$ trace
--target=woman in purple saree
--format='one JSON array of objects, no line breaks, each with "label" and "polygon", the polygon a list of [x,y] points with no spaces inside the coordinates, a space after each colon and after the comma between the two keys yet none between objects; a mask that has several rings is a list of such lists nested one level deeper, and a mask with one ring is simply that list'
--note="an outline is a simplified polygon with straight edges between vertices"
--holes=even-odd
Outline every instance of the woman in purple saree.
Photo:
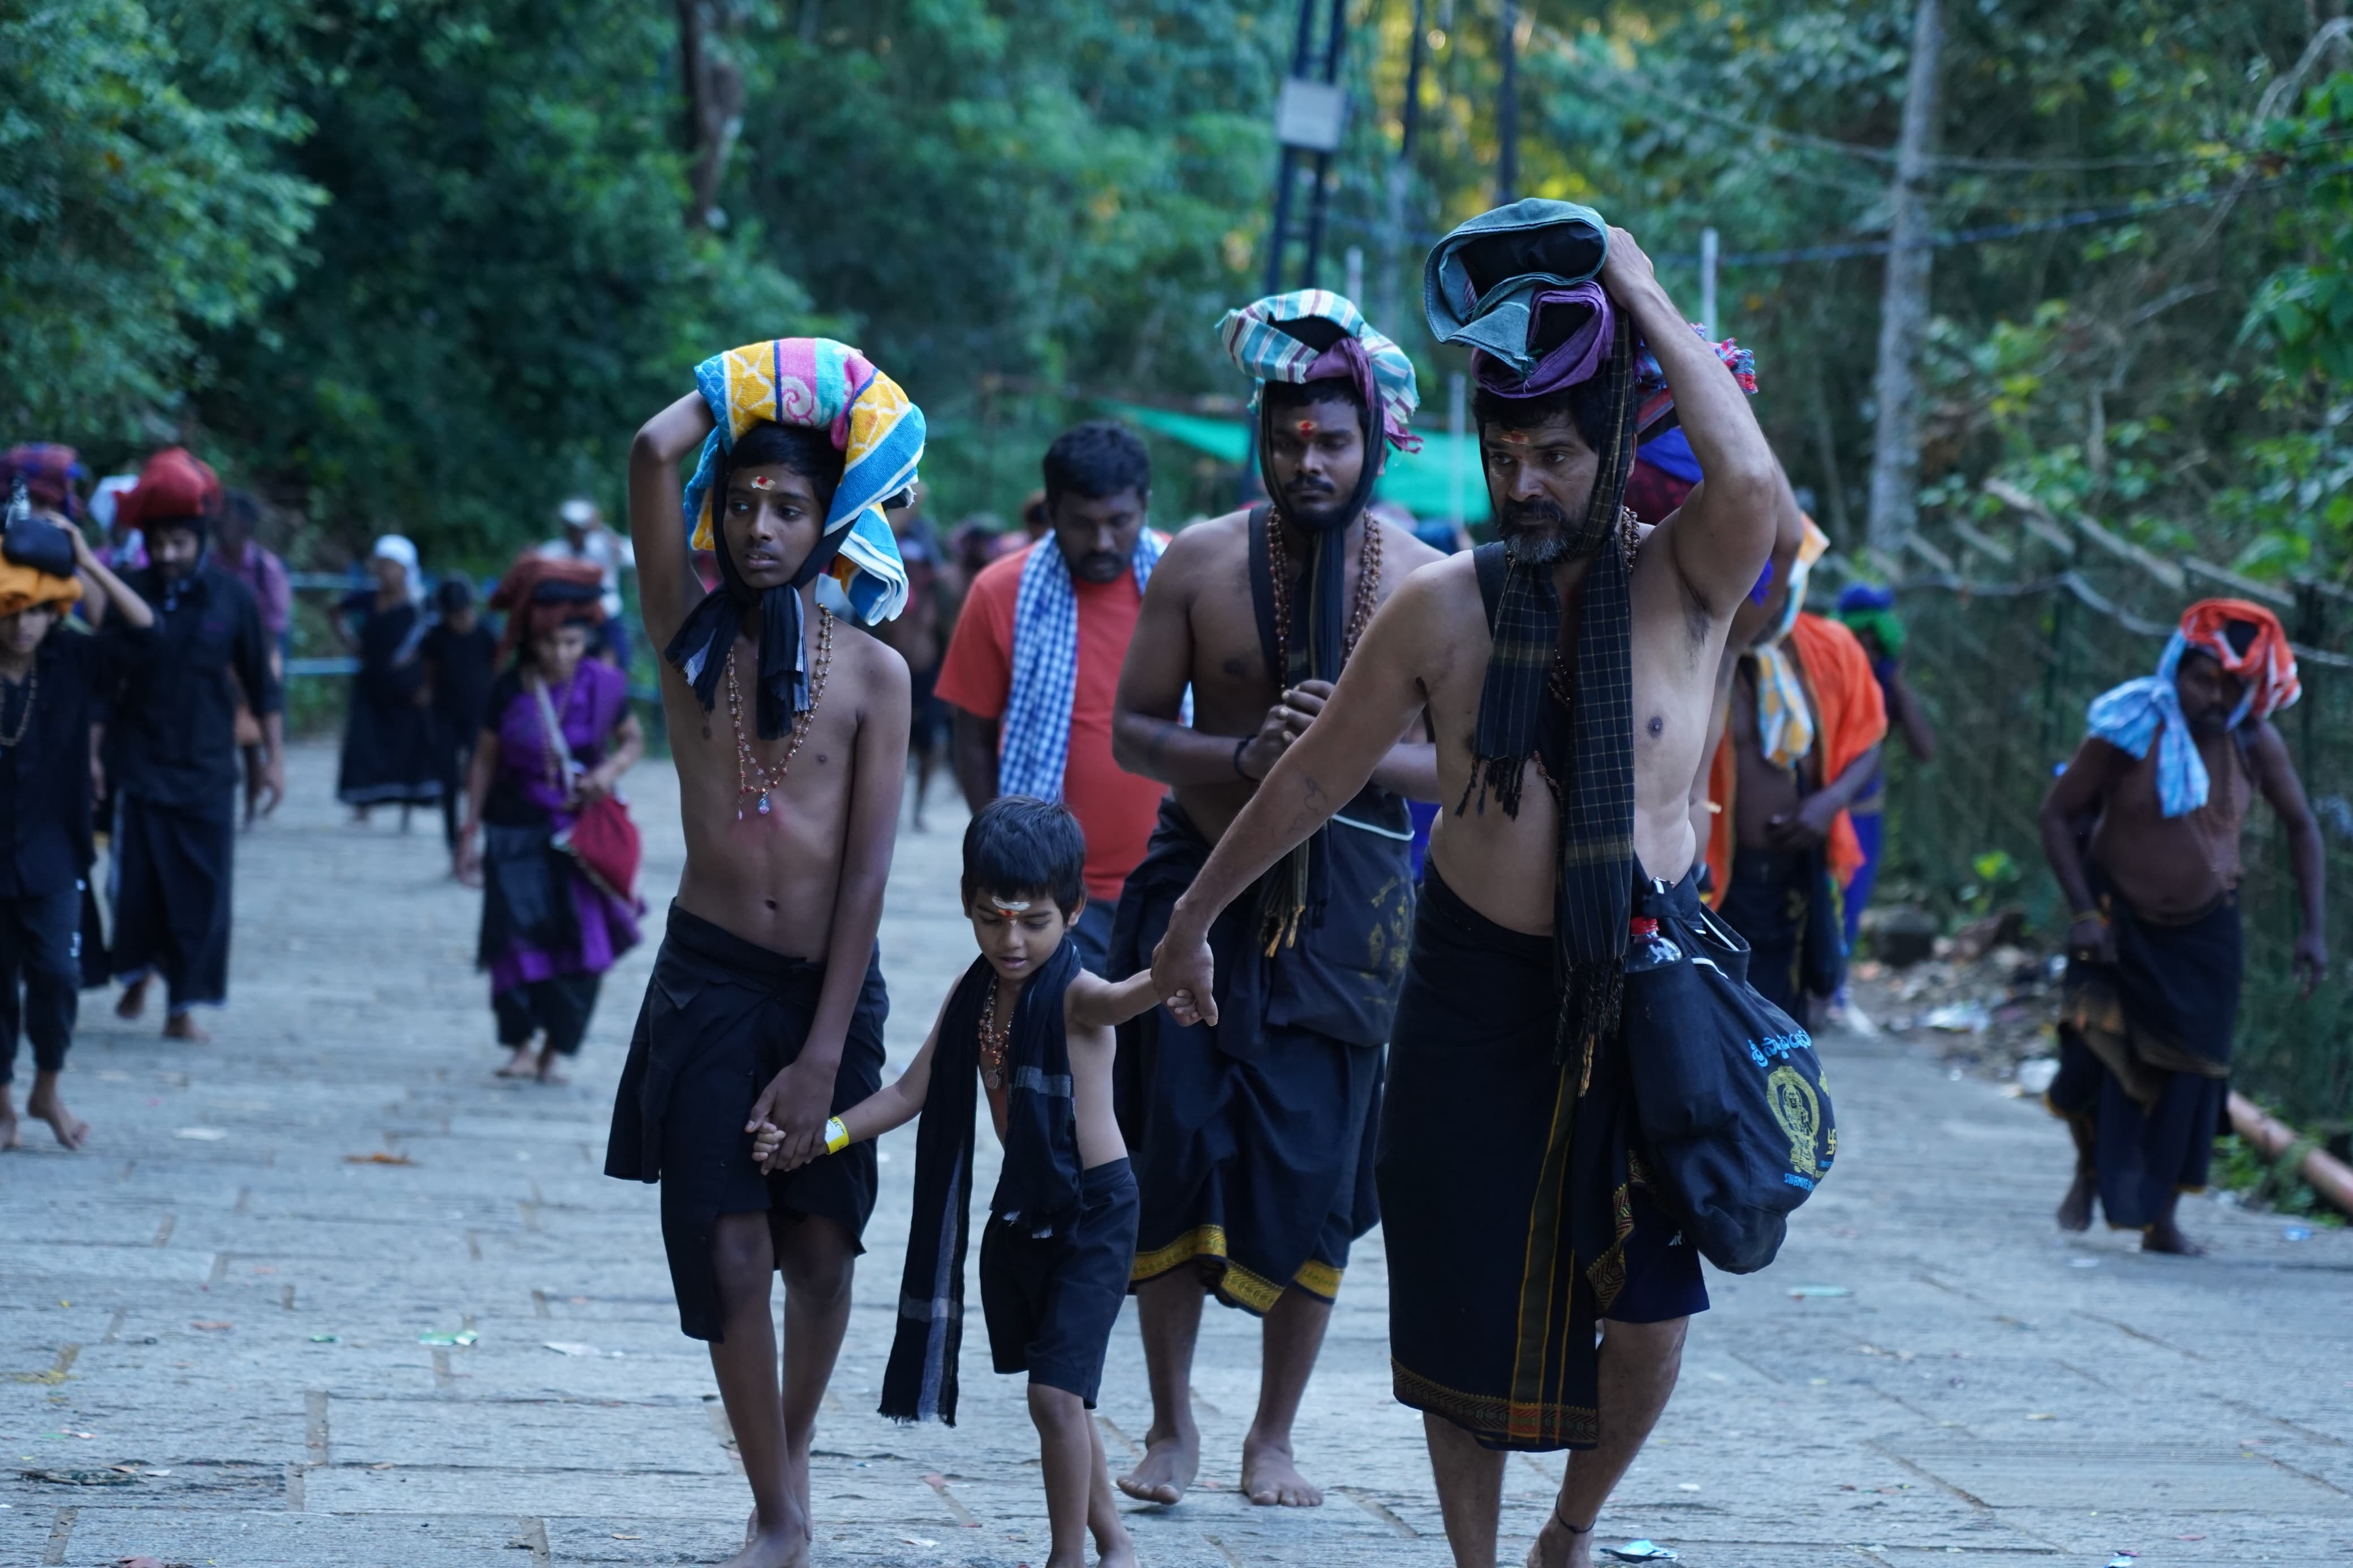
[{"label": "woman in purple saree", "polygon": [[601,617],[601,577],[593,564],[526,557],[514,566],[490,602],[509,616],[504,645],[512,659],[494,686],[470,769],[459,852],[462,877],[485,889],[477,964],[490,974],[498,1042],[512,1053],[499,1076],[563,1083],[557,1062],[579,1050],[605,971],[640,939],[634,889],[607,888],[590,877],[562,847],[563,837],[590,799],[614,794],[619,778],[643,753],[643,731],[628,709],[626,675],[607,663],[584,658]]}]

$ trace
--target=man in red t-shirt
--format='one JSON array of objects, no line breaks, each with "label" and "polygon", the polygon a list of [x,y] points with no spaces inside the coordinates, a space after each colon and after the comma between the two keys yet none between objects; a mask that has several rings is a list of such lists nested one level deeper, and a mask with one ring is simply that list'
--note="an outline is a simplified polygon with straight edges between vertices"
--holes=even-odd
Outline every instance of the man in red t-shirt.
[{"label": "man in red t-shirt", "polygon": [[1031,545],[989,564],[974,581],[938,676],[936,695],[954,707],[954,758],[958,782],[974,811],[1005,793],[1060,800],[1078,817],[1087,837],[1086,904],[1072,930],[1084,964],[1101,973],[1108,954],[1113,917],[1126,877],[1145,852],[1166,786],[1121,770],[1112,757],[1112,717],[1120,673],[1162,539],[1145,526],[1149,488],[1149,458],[1140,439],[1120,425],[1099,421],[1080,425],[1055,439],[1042,463],[1050,531]]}]

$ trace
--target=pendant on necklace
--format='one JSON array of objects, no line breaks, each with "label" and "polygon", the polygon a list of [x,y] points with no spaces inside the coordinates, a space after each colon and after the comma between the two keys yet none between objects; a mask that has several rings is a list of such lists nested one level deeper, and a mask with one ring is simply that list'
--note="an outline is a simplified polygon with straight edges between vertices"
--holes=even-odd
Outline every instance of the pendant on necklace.
[{"label": "pendant on necklace", "polygon": [[985,1086],[991,1090],[1002,1089],[1005,1083],[1005,1074],[999,1069],[984,1069],[983,1076]]},{"label": "pendant on necklace", "polygon": [[767,793],[764,790],[760,795],[756,803],[756,810],[759,815],[769,815],[771,808]]}]

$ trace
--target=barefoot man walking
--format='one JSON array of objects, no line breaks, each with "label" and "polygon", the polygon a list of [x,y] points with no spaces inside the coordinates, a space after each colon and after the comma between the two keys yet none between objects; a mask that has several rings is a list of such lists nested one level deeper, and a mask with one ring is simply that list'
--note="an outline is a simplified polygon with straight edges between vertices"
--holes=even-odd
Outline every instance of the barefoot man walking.
[{"label": "barefoot man walking", "polygon": [[[1323,1496],[1294,1467],[1290,1436],[1353,1242],[1377,1221],[1369,1172],[1381,1069],[1411,918],[1410,824],[1401,797],[1436,799],[1432,753],[1417,714],[1400,714],[1363,791],[1218,929],[1220,1026],[1176,1026],[1150,1014],[1137,1038],[1145,1084],[1137,1160],[1141,1210],[1134,1275],[1155,1411],[1145,1459],[1118,1483],[1131,1497],[1174,1504],[1193,1481],[1199,1459],[1188,1376],[1206,1291],[1263,1320],[1261,1394],[1242,1453],[1241,1487],[1255,1503],[1314,1506]],[[1113,974],[1144,968],[1177,896],[1282,752],[1309,729],[1373,611],[1437,552],[1365,511],[1388,442],[1417,445],[1406,423],[1416,403],[1410,362],[1339,295],[1308,290],[1266,299],[1227,316],[1221,334],[1239,367],[1258,379],[1262,474],[1271,503],[1194,525],[1177,535],[1152,575],[1122,676],[1113,741],[1122,768],[1174,785],[1145,858],[1129,876],[1113,940]],[[1196,706],[1189,728],[1179,716],[1188,685]]]},{"label": "barefoot man walking", "polygon": [[2153,676],[2124,683],[2094,700],[2088,734],[2041,808],[2044,852],[2073,912],[2061,1024],[2061,1068],[2045,1102],[2068,1122],[2079,1154],[2075,1179],[2058,1213],[2063,1229],[2087,1229],[2095,1195],[2112,1227],[2141,1229],[2144,1251],[2199,1254],[2175,1222],[2179,1193],[2204,1187],[2214,1135],[2224,1129],[2230,1054],[2243,966],[2238,900],[2241,832],[2253,793],[2261,791],[2286,828],[2304,913],[2293,961],[2306,997],[2326,972],[2323,838],[2284,743],[2268,718],[2300,695],[2295,660],[2275,616],[2257,605],[2207,599],[2186,610]]},{"label": "barefoot man walking", "polygon": [[[1757,580],[1776,531],[1776,466],[1734,375],[1686,324],[1631,237],[1583,207],[1530,199],[1472,219],[1433,254],[1427,298],[1440,340],[1473,342],[1482,461],[1504,541],[1416,573],[1374,621],[1337,689],[1240,813],[1174,911],[1154,968],[1172,1011],[1212,992],[1211,921],[1261,870],[1332,817],[1425,707],[1434,728],[1442,801],[1391,1045],[1378,1171],[1390,1279],[1395,1395],[1421,1411],[1449,1541],[1460,1568],[1493,1565],[1506,1451],[1577,1449],[1528,1562],[1585,1568],[1599,1510],[1654,1425],[1675,1383],[1687,1316],[1706,1305],[1696,1258],[1627,1155],[1632,1109],[1621,1085],[1629,1039],[1618,1010],[1636,879],[1682,879],[1676,898],[1694,899],[1696,844],[1686,801],[1710,730],[1715,674],[1730,616]],[[1621,508],[1635,423],[1638,342],[1654,355],[1704,477],[1675,516],[1643,535]],[[1518,304],[1503,321],[1449,301]],[[1565,314],[1565,342],[1546,319]]]}]

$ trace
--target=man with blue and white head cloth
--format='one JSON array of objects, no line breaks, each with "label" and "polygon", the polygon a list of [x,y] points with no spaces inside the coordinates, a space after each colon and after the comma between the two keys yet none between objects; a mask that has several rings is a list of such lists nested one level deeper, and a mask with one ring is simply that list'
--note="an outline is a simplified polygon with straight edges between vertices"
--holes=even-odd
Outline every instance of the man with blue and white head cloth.
[{"label": "man with blue and white head cloth", "polygon": [[2270,804],[2284,829],[2303,910],[2291,963],[2306,997],[2326,974],[2326,866],[2321,831],[2274,717],[2301,692],[2295,653],[2276,617],[2259,604],[2209,598],[2185,610],[2152,675],[2116,685],[2090,704],[2086,736],[2045,798],[2040,822],[2045,854],[2072,912],[2060,1022],[2060,1070],[2046,1093],[2046,1106],[2068,1122],[2077,1152],[2076,1174],[2057,1215],[2063,1229],[2087,1229],[2095,1200],[2111,1227],[2140,1229],[2146,1252],[2202,1253],[2177,1225],[2179,1194],[2205,1186],[2215,1133],[2227,1128],[2230,1060],[2245,963],[2238,891],[2243,820],[2257,793]]},{"label": "man with blue and white head cloth", "polygon": [[[1218,1023],[1183,1025],[1157,1013],[1132,1026],[1126,1051],[1140,1059],[1146,1090],[1128,1107],[1142,1201],[1134,1281],[1155,1410],[1145,1459],[1119,1485],[1132,1496],[1173,1504],[1194,1479],[1199,1456],[1187,1384],[1205,1291],[1264,1320],[1261,1398],[1241,1455],[1241,1488],[1256,1503],[1313,1505],[1323,1496],[1294,1467],[1290,1433],[1353,1242],[1377,1222],[1371,1153],[1386,1043],[1412,921],[1409,798],[1436,799],[1433,750],[1418,716],[1334,823],[1273,868],[1218,926]],[[1176,537],[1153,575],[1123,674],[1113,739],[1121,766],[1173,786],[1146,858],[1129,877],[1113,940],[1113,974],[1146,965],[1177,898],[1271,768],[1314,721],[1372,615],[1410,574],[1440,554],[1366,510],[1389,445],[1413,448],[1414,373],[1405,355],[1340,295],[1312,289],[1261,300],[1224,318],[1220,338],[1238,368],[1256,379],[1260,468],[1269,501],[1189,527]]]}]

